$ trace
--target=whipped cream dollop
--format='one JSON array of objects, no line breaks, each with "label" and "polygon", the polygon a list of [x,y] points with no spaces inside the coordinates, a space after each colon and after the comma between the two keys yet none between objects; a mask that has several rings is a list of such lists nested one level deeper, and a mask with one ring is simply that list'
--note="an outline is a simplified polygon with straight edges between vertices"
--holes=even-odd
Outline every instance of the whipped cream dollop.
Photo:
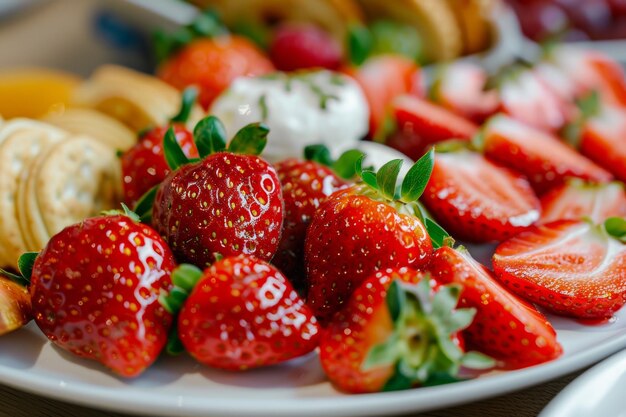
[{"label": "whipped cream dollop", "polygon": [[354,80],[342,74],[325,70],[315,70],[288,74],[280,72],[264,76],[252,78],[243,77],[235,80],[228,89],[217,98],[210,109],[210,113],[218,117],[224,123],[228,135],[233,136],[241,127],[254,122],[262,122],[270,128],[267,145],[262,156],[270,162],[275,162],[289,157],[302,157],[304,147],[311,144],[324,144],[331,150],[355,147],[368,132],[369,108],[363,92]]}]

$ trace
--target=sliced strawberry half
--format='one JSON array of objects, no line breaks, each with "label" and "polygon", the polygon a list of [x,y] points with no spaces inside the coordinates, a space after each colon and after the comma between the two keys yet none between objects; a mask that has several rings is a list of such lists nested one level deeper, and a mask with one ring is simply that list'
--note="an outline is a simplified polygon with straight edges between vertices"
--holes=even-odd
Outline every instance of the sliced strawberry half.
[{"label": "sliced strawberry half", "polygon": [[481,139],[483,144],[477,144],[488,158],[513,169],[525,175],[539,194],[564,183],[565,179],[569,177],[574,177],[596,182],[607,182],[613,178],[611,174],[574,150],[555,136],[503,115],[499,115],[493,118],[485,125]]},{"label": "sliced strawberry half", "polygon": [[438,222],[456,238],[464,240],[478,242],[501,241],[523,230],[533,224],[539,219],[540,211],[539,201],[525,178],[505,168],[498,166],[484,158],[481,154],[464,149],[451,152],[437,153],[431,178],[421,199]]},{"label": "sliced strawberry half", "polygon": [[417,97],[405,95],[396,98],[391,105],[392,116],[397,125],[397,132],[386,139],[386,144],[402,152],[412,159],[418,160],[430,146],[439,142],[451,139],[468,140],[478,132],[478,126],[463,117],[457,115],[442,107]]},{"label": "sliced strawberry half", "polygon": [[626,182],[626,111],[621,108],[604,105],[594,116],[588,119],[584,126],[579,146],[582,153],[611,172],[622,182]]},{"label": "sliced strawberry half", "polygon": [[500,367],[509,369],[520,368],[534,365],[554,359],[561,355],[562,349],[557,340],[555,331],[547,320],[536,308],[507,291],[485,267],[472,258],[466,250],[444,246],[436,251],[429,267],[432,277],[444,286],[453,283],[463,285],[458,307],[474,307],[477,311],[473,323],[463,332],[468,348],[476,349],[498,360]]},{"label": "sliced strawberry half", "polygon": [[458,115],[480,124],[498,111],[500,103],[498,92],[494,90],[485,91],[485,87],[488,80],[488,73],[478,65],[467,62],[456,62],[445,66],[436,74],[431,93],[435,102]]},{"label": "sliced strawberry half", "polygon": [[[532,228],[504,242],[497,248],[493,258],[494,270],[500,281],[512,291],[521,296],[558,314],[582,318],[602,318],[609,317],[626,303],[626,245],[608,234],[604,227],[594,225],[590,222],[578,220],[563,220]],[[620,223],[623,229],[626,225],[626,221],[614,218]]]},{"label": "sliced strawberry half", "polygon": [[595,223],[601,223],[611,217],[626,217],[626,195],[623,184],[619,182],[614,182],[602,184],[586,183],[580,180],[570,180],[565,184],[550,191],[541,197],[542,213],[540,222],[545,224],[553,221],[566,219],[577,220],[584,218],[589,218]]},{"label": "sliced strawberry half", "polygon": [[419,89],[420,72],[414,61],[399,55],[381,55],[370,58],[360,66],[343,69],[358,82],[364,92],[370,108],[370,136],[375,137],[383,125],[390,104],[395,97],[404,94],[413,93]]},{"label": "sliced strawberry half", "polygon": [[562,100],[550,89],[546,87],[539,77],[531,70],[521,70],[505,80],[500,87],[501,110],[515,119],[542,130],[554,132],[563,127],[572,116],[572,105]]}]

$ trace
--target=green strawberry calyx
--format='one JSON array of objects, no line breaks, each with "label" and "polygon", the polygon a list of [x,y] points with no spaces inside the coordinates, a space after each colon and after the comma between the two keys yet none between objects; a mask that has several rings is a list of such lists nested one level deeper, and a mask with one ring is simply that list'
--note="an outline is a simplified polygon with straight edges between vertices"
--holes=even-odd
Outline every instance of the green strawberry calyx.
[{"label": "green strawberry calyx", "polygon": [[195,104],[199,93],[197,88],[193,87],[188,87],[182,92],[181,99],[181,106],[178,113],[170,119],[171,122],[176,123],[185,123],[187,122]]},{"label": "green strawberry calyx", "polygon": [[207,9],[197,16],[192,23],[179,29],[174,32],[170,33],[160,30],[155,32],[153,36],[153,47],[155,56],[158,62],[162,62],[186,45],[199,38],[211,38],[228,34],[229,32],[225,25],[221,22],[217,15],[214,11]]},{"label": "green strawberry calyx", "polygon": [[348,180],[354,179],[357,173],[356,171],[357,161],[364,157],[364,153],[357,149],[351,149],[342,153],[337,160],[333,159],[329,150],[325,145],[321,144],[307,145],[304,150],[304,156],[306,160],[313,161],[330,168],[341,178]]},{"label": "green strawberry calyx", "polygon": [[23,286],[27,287],[30,283],[31,276],[34,263],[36,259],[40,252],[25,252],[19,257],[18,262],[18,267],[19,273],[14,273],[0,268],[0,275],[10,279],[15,282]]},{"label": "green strawberry calyx", "polygon": [[456,308],[461,290],[459,285],[445,285],[433,293],[430,283],[430,276],[426,275],[417,285],[411,285],[396,279],[391,283],[386,296],[386,303],[393,325],[393,330],[387,340],[371,348],[362,364],[362,368],[367,371],[377,367],[391,366],[395,371],[382,390],[387,391],[407,389],[417,385],[430,386],[459,381],[461,368],[480,370],[492,369],[496,364],[493,359],[481,353],[473,351],[465,352],[454,341],[456,334],[470,325],[474,318],[476,310],[472,308]]},{"label": "green strawberry calyx", "polygon": [[575,148],[579,148],[585,126],[589,120],[597,116],[602,110],[602,104],[600,94],[595,89],[586,95],[576,100],[576,106],[578,109],[578,117],[575,118],[561,129],[560,136],[564,138],[566,142]]},{"label": "green strawberry calyx", "polygon": [[363,182],[357,189],[357,193],[364,195],[374,200],[384,202],[396,208],[399,213],[417,217],[425,226],[434,248],[438,248],[444,245],[452,245],[454,241],[445,230],[441,227],[418,201],[425,189],[430,178],[434,164],[435,150],[431,149],[416,162],[411,167],[401,182],[397,182],[403,160],[399,159],[389,161],[376,172],[370,169],[361,167],[365,156],[360,157],[356,162],[356,172]]},{"label": "green strawberry calyx", "polygon": [[[241,128],[235,135],[227,146],[227,134],[223,124],[216,116],[208,116],[198,122],[194,128],[193,136],[200,158],[188,158],[178,142],[173,128],[169,128],[163,138],[163,149],[166,162],[171,171],[175,171],[182,166],[199,162],[210,155],[219,152],[227,152],[241,154],[260,155],[267,144],[267,137],[270,129],[263,123],[251,123]],[[152,215],[152,207],[159,185],[156,185],[145,193],[138,201],[133,209],[143,222],[150,223]]]},{"label": "green strawberry calyx", "polygon": [[608,235],[618,240],[623,243],[626,243],[626,219],[619,217],[611,217],[606,220],[602,226]]}]

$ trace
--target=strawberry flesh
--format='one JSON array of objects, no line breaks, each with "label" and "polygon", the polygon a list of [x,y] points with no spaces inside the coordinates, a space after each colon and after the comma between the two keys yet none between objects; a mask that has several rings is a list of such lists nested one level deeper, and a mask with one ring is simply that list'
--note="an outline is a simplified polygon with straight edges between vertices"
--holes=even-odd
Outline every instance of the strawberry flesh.
[{"label": "strawberry flesh", "polygon": [[499,245],[493,258],[494,270],[500,281],[512,291],[558,314],[582,318],[600,318],[609,317],[626,303],[626,245],[610,237],[587,221],[563,220],[532,228]]},{"label": "strawberry flesh", "polygon": [[510,293],[501,285],[485,267],[476,261],[464,250],[458,250],[448,247],[442,247],[435,252],[429,270],[435,280],[442,285],[453,283],[461,284],[463,288],[459,302],[459,307],[474,307],[477,311],[473,323],[463,332],[468,348],[475,348],[499,361],[499,366],[506,369],[517,369],[542,363],[560,357],[562,349],[556,338],[556,333],[545,317],[533,306]]},{"label": "strawberry flesh", "polygon": [[437,153],[432,174],[423,196],[422,200],[435,218],[454,237],[463,240],[477,242],[501,241],[523,230],[536,222],[539,218],[540,203],[526,180],[517,174],[503,167],[497,166],[478,153],[464,150],[453,152]]},{"label": "strawberry flesh", "polygon": [[600,113],[588,120],[584,127],[580,145],[580,151],[586,156],[608,170],[618,179],[623,182],[626,182],[626,110],[617,107],[603,106]]},{"label": "strawberry flesh", "polygon": [[484,130],[484,153],[489,159],[506,166],[525,175],[539,195],[564,183],[566,178],[571,177],[597,182],[606,182],[612,180],[612,175],[608,172],[577,152],[554,136],[531,127],[505,116],[497,116],[489,121]]},{"label": "strawberry flesh", "polygon": [[597,224],[603,223],[607,219],[611,217],[626,217],[626,195],[623,184],[616,182],[601,184],[589,184],[578,181],[571,181],[547,193],[541,198],[542,212],[540,222],[544,224],[557,220],[575,220],[586,218]]}]

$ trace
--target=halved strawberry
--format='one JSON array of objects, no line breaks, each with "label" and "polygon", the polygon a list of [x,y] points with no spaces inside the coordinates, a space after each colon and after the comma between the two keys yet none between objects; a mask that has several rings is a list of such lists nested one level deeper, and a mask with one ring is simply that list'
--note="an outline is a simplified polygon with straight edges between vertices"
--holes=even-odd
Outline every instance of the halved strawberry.
[{"label": "halved strawberry", "polygon": [[498,360],[498,366],[508,369],[522,368],[555,359],[561,355],[562,349],[556,338],[556,333],[546,318],[533,306],[510,293],[501,285],[485,267],[472,258],[468,251],[462,248],[456,249],[445,246],[436,251],[429,267],[432,276],[440,285],[459,284],[463,287],[459,301],[459,307],[474,307],[477,311],[473,323],[463,331],[468,348],[476,349]]},{"label": "halved strawberry", "polygon": [[459,332],[471,323],[475,313],[474,309],[456,309],[460,287],[452,285],[438,288],[428,275],[405,268],[383,270],[366,279],[354,292],[344,308],[335,315],[322,337],[320,345],[320,359],[325,372],[334,385],[347,392],[358,393],[407,389],[417,385],[434,385],[458,380],[461,367],[484,369],[493,367],[493,361],[475,352],[465,353],[459,338]]},{"label": "halved strawberry", "polygon": [[577,96],[581,97],[593,91],[599,91],[602,101],[610,105],[626,106],[626,79],[622,66],[616,61],[601,52],[590,49],[586,49],[570,46],[561,46],[550,53],[548,60],[560,68],[575,85]]},{"label": "halved strawberry", "polygon": [[482,123],[490,116],[497,112],[500,104],[498,92],[494,90],[485,91],[485,87],[488,80],[488,74],[484,69],[473,63],[459,61],[443,66],[436,75],[431,91],[432,98],[437,103],[458,115],[477,123]]},{"label": "halved strawberry", "polygon": [[499,115],[489,120],[485,126],[480,137],[481,143],[475,143],[489,159],[506,166],[525,175],[539,194],[564,183],[565,179],[569,177],[574,177],[596,182],[606,182],[612,179],[611,174],[583,156],[551,134],[532,127],[504,115]]},{"label": "halved strawberry", "polygon": [[173,272],[172,277],[175,287],[169,294],[161,297],[162,304],[173,313],[180,309],[178,320],[178,334],[185,349],[199,362],[216,368],[241,371],[253,368],[277,364],[310,352],[317,347],[320,331],[319,325],[308,307],[281,272],[267,263],[251,256],[241,255],[219,260],[204,271],[190,265],[182,265]]},{"label": "halved strawberry", "polygon": [[[626,221],[617,218],[607,219],[607,227],[595,225],[588,221],[574,220],[557,221],[532,228],[499,245],[493,257],[494,270],[500,281],[515,293],[558,314],[583,318],[602,318],[609,317],[626,303],[626,245],[608,233],[607,229],[613,233],[617,229],[618,235],[623,239],[626,232]],[[614,222],[618,223],[617,227],[613,226]]]},{"label": "halved strawberry", "polygon": [[607,105],[601,105],[594,114],[589,117],[584,123],[579,144],[580,151],[586,156],[608,170],[618,179],[623,182],[626,182],[626,110],[621,108]]},{"label": "halved strawberry", "polygon": [[364,91],[370,110],[370,137],[376,137],[382,127],[390,105],[393,99],[399,95],[411,93],[419,89],[420,72],[414,61],[399,55],[381,55],[370,58],[361,65],[344,69],[347,74],[354,77]]},{"label": "halved strawberry", "polygon": [[593,223],[601,223],[611,217],[626,217],[626,195],[623,184],[619,182],[614,182],[602,184],[588,183],[573,179],[547,193],[541,198],[542,212],[540,223],[547,223],[557,220],[576,220],[588,217]]},{"label": "halved strawberry", "polygon": [[432,176],[421,199],[437,221],[456,238],[469,241],[480,242],[501,241],[523,230],[533,224],[539,219],[540,211],[539,201],[525,178],[503,167],[494,164],[486,159],[480,153],[462,148],[448,152],[438,152],[436,156]]},{"label": "halved strawberry", "polygon": [[501,83],[499,87],[501,110],[513,118],[543,131],[554,132],[563,127],[573,116],[574,107],[569,103],[563,100],[550,89],[546,87],[540,78],[530,69],[518,69],[509,74]]},{"label": "halved strawberry", "polygon": [[402,152],[410,158],[415,160],[419,159],[430,146],[439,142],[451,139],[469,140],[477,133],[478,127],[470,121],[442,107],[417,97],[405,95],[395,98],[391,105],[392,116],[397,126],[397,132],[384,140],[386,144]]}]

